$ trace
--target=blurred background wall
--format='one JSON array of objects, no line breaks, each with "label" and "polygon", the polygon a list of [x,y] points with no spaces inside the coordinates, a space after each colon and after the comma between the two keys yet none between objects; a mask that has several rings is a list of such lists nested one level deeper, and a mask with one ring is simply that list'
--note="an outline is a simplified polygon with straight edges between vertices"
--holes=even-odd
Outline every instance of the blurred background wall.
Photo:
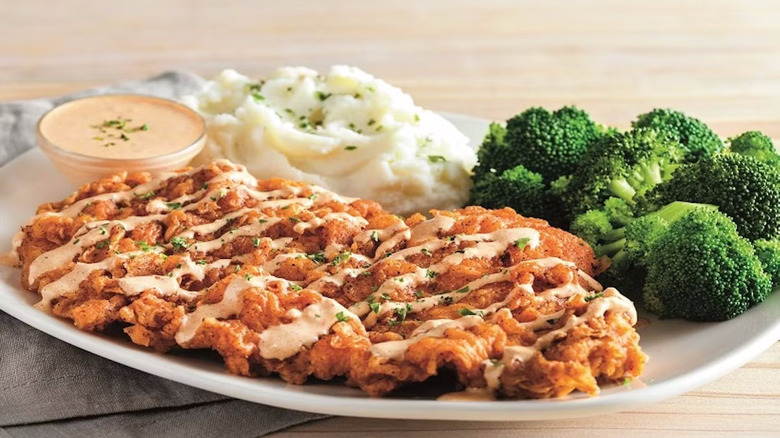
[{"label": "blurred background wall", "polygon": [[130,2],[23,0],[1,0],[0,5],[0,97],[4,100],[59,94],[89,86],[151,75],[170,69],[186,70],[208,76],[228,66],[256,76],[282,65],[305,65],[320,69],[336,63],[354,64],[407,90],[425,107],[501,120],[531,105],[556,106],[574,103],[590,111],[596,120],[625,127],[633,116],[655,106],[672,106],[699,116],[724,136],[746,129],[760,129],[780,138],[780,3],[775,0],[731,1],[686,1],[672,0],[526,1],[508,0],[278,1],[139,0]]}]

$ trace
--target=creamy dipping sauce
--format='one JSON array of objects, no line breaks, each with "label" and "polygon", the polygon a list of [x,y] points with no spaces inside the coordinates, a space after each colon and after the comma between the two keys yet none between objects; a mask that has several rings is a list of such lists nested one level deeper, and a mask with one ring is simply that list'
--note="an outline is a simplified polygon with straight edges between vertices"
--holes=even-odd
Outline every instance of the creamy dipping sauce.
[{"label": "creamy dipping sauce", "polygon": [[44,138],[64,150],[92,157],[118,159],[148,158],[163,155],[183,149],[197,141],[203,132],[203,120],[186,108],[174,102],[146,96],[124,95],[108,95],[75,100],[62,105],[49,112],[41,119],[39,129]]},{"label": "creamy dipping sauce", "polygon": [[106,95],[89,97],[71,101],[54,108],[42,117],[37,126],[38,143],[40,147],[71,182],[78,184],[88,183],[113,173],[121,172],[147,171],[154,174],[182,168],[202,149],[205,142],[205,121],[191,109],[172,101],[155,97],[135,95]]}]

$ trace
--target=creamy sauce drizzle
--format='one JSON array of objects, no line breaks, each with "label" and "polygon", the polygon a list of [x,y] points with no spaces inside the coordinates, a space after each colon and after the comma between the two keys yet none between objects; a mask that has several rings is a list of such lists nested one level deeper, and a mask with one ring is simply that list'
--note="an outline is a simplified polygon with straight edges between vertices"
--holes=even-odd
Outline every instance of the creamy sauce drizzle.
[{"label": "creamy sauce drizzle", "polygon": [[[261,212],[259,220],[231,229],[209,241],[196,241],[186,248],[182,264],[168,274],[119,278],[116,282],[124,295],[133,296],[152,289],[161,296],[176,296],[190,302],[207,291],[189,291],[180,287],[184,275],[202,281],[208,270],[229,267],[231,260],[223,259],[207,264],[195,264],[191,253],[208,253],[242,236],[261,236],[268,228],[288,218],[262,215],[262,210],[283,208],[295,204],[310,208],[320,202],[354,202],[320,188],[312,186],[313,196],[299,197],[305,189],[299,187],[289,187],[262,193],[246,186],[207,189],[212,183],[228,181],[256,187],[258,182],[241,166],[224,161],[217,163],[230,169],[212,178],[203,189],[167,202],[155,198],[146,204],[147,216],[135,216],[120,220],[91,222],[84,225],[68,243],[41,255],[31,263],[28,280],[32,284],[45,273],[68,264],[87,247],[109,238],[105,230],[119,225],[127,233],[142,224],[163,220],[170,211],[169,202],[181,203],[181,210],[197,210],[202,204],[223,197],[227,189],[241,190],[259,202],[254,207],[237,210],[207,223],[194,226],[175,237],[192,239],[217,233],[233,220],[253,211]],[[341,268],[336,274],[325,276],[307,286],[308,291],[319,292],[327,285],[343,286],[347,279],[359,276],[377,264],[420,254],[430,254],[449,245],[474,244],[448,255],[429,267],[387,279],[376,289],[375,296],[431,283],[435,277],[470,259],[498,257],[520,241],[531,248],[539,246],[539,232],[530,228],[501,229],[490,233],[442,237],[455,225],[455,218],[438,216],[410,228],[401,219],[384,229],[365,229],[353,239],[357,243],[378,242],[374,257],[343,252],[346,246],[333,244],[323,251],[329,260],[337,256],[357,261],[360,267]],[[488,285],[513,280],[509,269],[486,275],[457,289],[407,302],[384,301],[377,307],[366,301],[356,303],[347,309],[334,300],[326,297],[300,310],[291,308],[285,316],[290,322],[270,327],[261,332],[256,347],[263,358],[283,360],[312,345],[338,321],[355,320],[370,328],[381,317],[404,305],[410,313],[421,312],[443,303],[451,304]],[[531,284],[516,284],[503,300],[456,320],[430,320],[422,322],[407,339],[373,344],[370,353],[388,360],[401,360],[410,346],[426,338],[444,337],[452,329],[467,330],[502,312],[509,312],[508,306],[520,294],[532,294],[539,303],[557,299],[565,301],[577,295],[591,293],[575,282],[535,294]],[[540,335],[532,346],[507,346],[502,359],[484,362],[484,375],[489,391],[500,387],[500,376],[506,367],[527,360],[578,325],[611,311],[626,312],[635,323],[636,313],[632,303],[610,287],[603,297],[593,299],[582,316],[570,315],[563,326]],[[221,301],[210,304],[200,303],[195,310],[185,315],[174,339],[185,347],[205,322],[236,317],[243,309],[243,292],[250,288],[290,288],[295,282],[264,274],[245,278],[235,278],[226,287]],[[42,300],[35,306],[49,310],[53,300],[78,289],[92,272],[111,269],[125,260],[145,252],[116,254],[96,263],[75,263],[67,274],[41,288]],[[168,173],[126,192],[100,194],[77,202],[59,212],[46,212],[36,216],[76,217],[89,203],[104,199],[120,203],[159,189],[167,179],[183,173]],[[369,224],[364,218],[342,213],[329,213],[324,216],[296,222],[293,228],[296,233],[303,233],[335,220],[352,224],[362,229]],[[563,310],[521,324],[531,331],[543,331],[565,314]],[[307,256],[300,252],[281,253],[262,265],[263,272],[273,274],[286,260]],[[523,261],[548,268],[560,265],[575,267],[574,263],[549,257]],[[293,240],[288,237],[274,239],[261,237],[273,249],[283,249]],[[594,291],[601,291],[601,285],[579,269],[579,277]],[[151,251],[161,253],[172,247],[168,244],[152,247]],[[14,251],[18,248],[24,236],[23,232],[14,238]],[[467,390],[468,397],[483,397],[480,391]],[[326,270],[330,262],[316,269]],[[198,168],[183,174],[194,174]],[[400,251],[389,252],[400,245]],[[454,394],[442,399],[454,399]]]}]

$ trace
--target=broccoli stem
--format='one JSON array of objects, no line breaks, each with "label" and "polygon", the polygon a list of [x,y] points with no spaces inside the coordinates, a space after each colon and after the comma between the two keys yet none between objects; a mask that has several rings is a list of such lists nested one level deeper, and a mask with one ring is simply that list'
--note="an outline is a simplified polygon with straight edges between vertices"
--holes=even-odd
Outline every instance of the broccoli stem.
[{"label": "broccoli stem", "polygon": [[600,256],[605,255],[613,256],[624,248],[626,241],[624,237],[616,241],[596,246],[595,250],[596,254]]},{"label": "broccoli stem", "polygon": [[610,192],[624,200],[624,201],[630,205],[635,205],[635,201],[633,199],[636,193],[636,191],[628,181],[624,178],[618,178],[611,181],[608,188]]}]

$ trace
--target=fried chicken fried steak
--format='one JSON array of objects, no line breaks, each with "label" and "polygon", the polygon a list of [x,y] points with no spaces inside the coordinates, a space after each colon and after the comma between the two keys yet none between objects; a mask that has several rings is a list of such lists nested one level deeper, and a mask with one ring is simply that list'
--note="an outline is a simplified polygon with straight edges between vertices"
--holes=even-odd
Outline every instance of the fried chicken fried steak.
[{"label": "fried chicken fried steak", "polygon": [[241,166],[222,160],[202,167],[152,178],[146,174],[119,174],[86,186],[61,202],[45,204],[15,239],[25,288],[42,295],[38,308],[72,320],[78,328],[97,332],[119,325],[134,343],[164,351],[174,348],[217,350],[231,373],[249,376],[277,374],[290,383],[302,384],[311,376],[322,379],[340,378],[372,395],[384,395],[408,383],[424,381],[444,369],[452,369],[462,387],[483,389],[507,398],[541,398],[561,396],[577,390],[596,395],[600,385],[639,375],[646,358],[639,348],[634,305],[613,288],[603,289],[592,277],[597,266],[591,248],[580,239],[541,220],[525,218],[508,209],[493,210],[471,207],[456,211],[432,211],[430,220],[419,213],[405,220],[383,210],[376,202],[345,198],[318,187],[279,179],[257,181]]}]

